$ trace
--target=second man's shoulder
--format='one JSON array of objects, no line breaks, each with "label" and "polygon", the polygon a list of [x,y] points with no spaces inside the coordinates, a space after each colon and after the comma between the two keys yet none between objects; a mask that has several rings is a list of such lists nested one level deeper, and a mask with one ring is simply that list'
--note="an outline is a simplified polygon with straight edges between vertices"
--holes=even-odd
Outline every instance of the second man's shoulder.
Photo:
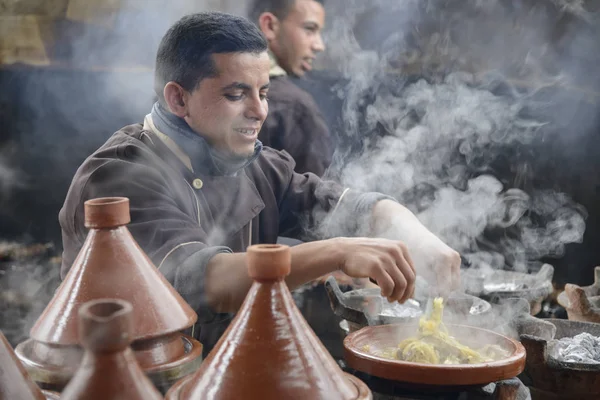
[{"label": "second man's shoulder", "polygon": [[308,108],[315,108],[316,104],[312,96],[306,91],[298,86],[287,76],[281,76],[279,77],[273,77],[272,76],[268,95],[270,103],[278,103],[293,104]]}]

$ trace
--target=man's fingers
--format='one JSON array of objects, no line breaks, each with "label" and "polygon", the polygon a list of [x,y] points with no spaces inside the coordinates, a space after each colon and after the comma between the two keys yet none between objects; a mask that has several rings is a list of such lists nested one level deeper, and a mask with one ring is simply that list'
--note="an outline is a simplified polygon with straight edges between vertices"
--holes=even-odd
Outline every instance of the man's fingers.
[{"label": "man's fingers", "polygon": [[377,284],[381,290],[381,295],[384,297],[389,297],[393,293],[394,287],[394,282],[388,273],[381,265],[377,265],[376,267],[372,268],[369,275]]},{"label": "man's fingers", "polygon": [[403,269],[408,269],[412,273],[409,266],[405,262],[403,267],[398,266],[395,262],[387,268],[390,268],[389,274],[394,281],[394,285],[392,293],[388,296],[394,301],[398,301],[402,299],[404,295],[406,289],[408,285],[407,278],[404,276]]}]

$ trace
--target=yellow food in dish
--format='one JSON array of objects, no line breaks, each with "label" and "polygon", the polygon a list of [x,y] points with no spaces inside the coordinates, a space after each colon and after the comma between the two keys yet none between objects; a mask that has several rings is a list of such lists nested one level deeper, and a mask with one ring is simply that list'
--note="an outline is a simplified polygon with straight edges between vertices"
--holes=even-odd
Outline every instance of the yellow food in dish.
[{"label": "yellow food in dish", "polygon": [[473,364],[493,361],[508,356],[507,352],[497,345],[487,345],[477,351],[460,343],[448,333],[447,329],[442,322],[443,308],[443,298],[436,298],[433,302],[433,309],[430,318],[422,317],[419,322],[419,328],[417,337],[412,337],[404,340],[395,348],[386,349],[378,354],[383,357],[417,363],[434,364]]}]

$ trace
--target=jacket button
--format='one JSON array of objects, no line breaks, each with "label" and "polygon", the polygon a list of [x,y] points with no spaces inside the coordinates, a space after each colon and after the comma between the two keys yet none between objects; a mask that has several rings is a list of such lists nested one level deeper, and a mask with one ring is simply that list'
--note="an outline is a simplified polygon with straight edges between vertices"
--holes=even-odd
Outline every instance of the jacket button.
[{"label": "jacket button", "polygon": [[202,188],[203,186],[203,181],[201,179],[197,178],[193,180],[192,184],[194,188],[198,190]]}]

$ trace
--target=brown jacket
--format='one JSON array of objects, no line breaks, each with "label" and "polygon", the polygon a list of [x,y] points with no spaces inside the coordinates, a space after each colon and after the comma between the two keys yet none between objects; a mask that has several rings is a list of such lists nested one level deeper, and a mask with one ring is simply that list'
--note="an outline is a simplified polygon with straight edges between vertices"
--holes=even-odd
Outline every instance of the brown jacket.
[{"label": "brown jacket", "polygon": [[311,95],[297,86],[286,76],[272,76],[268,95],[269,99],[269,111],[268,116],[259,134],[259,138],[264,145],[280,150],[285,150],[292,156],[296,163],[295,171],[299,173],[311,172],[322,177],[330,164],[334,150],[334,145],[329,129],[323,116]]},{"label": "brown jacket", "polygon": [[[357,219],[347,215],[364,215],[380,195],[346,192],[337,184],[320,180],[315,174],[294,174],[294,162],[288,154],[265,147],[254,162],[233,176],[209,176],[202,171],[192,172],[156,134],[136,124],[124,128],[117,132],[99,149],[86,160],[76,173],[59,216],[64,247],[61,277],[65,276],[82,246],[87,234],[84,224],[83,204],[86,200],[99,197],[124,196],[130,198],[131,222],[128,227],[135,239],[173,286],[199,314],[199,329],[195,333],[209,350],[224,330],[231,316],[212,312],[205,302],[203,274],[208,262],[218,252],[243,252],[250,243],[275,243],[278,236],[306,239],[308,232],[303,228],[316,226],[315,214],[324,216],[335,207],[337,209],[325,219],[337,226]],[[346,226],[342,232],[352,234],[353,227]]]}]

